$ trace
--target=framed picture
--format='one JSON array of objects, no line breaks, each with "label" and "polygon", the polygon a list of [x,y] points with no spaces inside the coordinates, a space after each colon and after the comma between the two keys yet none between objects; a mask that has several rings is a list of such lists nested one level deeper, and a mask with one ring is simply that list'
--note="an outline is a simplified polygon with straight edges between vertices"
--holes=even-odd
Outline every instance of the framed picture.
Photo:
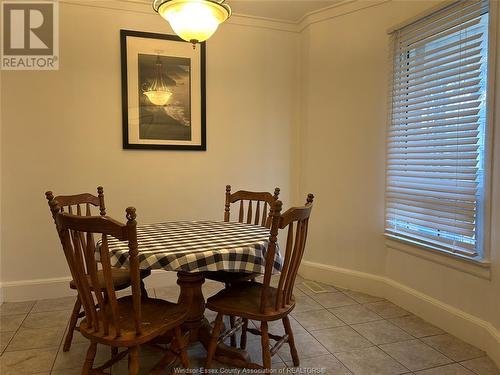
[{"label": "framed picture", "polygon": [[192,44],[184,41],[177,36],[125,30],[120,30],[121,48],[122,91],[123,149],[206,150],[206,104],[205,89],[206,51],[205,43],[199,44],[194,48]]}]

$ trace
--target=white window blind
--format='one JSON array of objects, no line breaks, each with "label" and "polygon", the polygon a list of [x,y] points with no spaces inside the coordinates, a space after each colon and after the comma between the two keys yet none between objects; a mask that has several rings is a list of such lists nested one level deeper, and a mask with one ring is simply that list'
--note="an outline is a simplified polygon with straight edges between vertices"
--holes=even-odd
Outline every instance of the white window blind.
[{"label": "white window blind", "polygon": [[386,189],[386,231],[387,235],[437,249],[472,257],[481,256],[483,232],[486,101],[488,46],[488,20],[489,2],[484,0],[458,2],[392,33],[393,58],[392,62],[391,103],[387,145]]}]

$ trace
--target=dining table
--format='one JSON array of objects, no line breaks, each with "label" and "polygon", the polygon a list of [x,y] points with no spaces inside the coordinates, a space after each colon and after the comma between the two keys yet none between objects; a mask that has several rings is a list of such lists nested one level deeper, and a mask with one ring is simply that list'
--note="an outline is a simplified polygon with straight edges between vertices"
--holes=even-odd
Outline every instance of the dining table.
[{"label": "dining table", "polygon": [[[178,303],[187,308],[188,316],[183,326],[184,330],[189,332],[189,339],[191,343],[201,342],[204,347],[208,348],[211,335],[211,325],[204,316],[205,304],[202,288],[205,278],[205,273],[217,271],[264,274],[269,237],[269,229],[256,225],[236,222],[214,221],[171,221],[137,226],[138,253],[139,269],[150,270],[158,269],[177,272],[177,283],[180,288]],[[113,238],[108,238],[108,246],[112,267],[128,267],[129,259],[127,243]],[[216,359],[221,362],[231,364],[249,362],[248,353],[244,350],[220,343],[216,351]],[[279,273],[283,264],[283,259],[277,246],[273,262],[273,272]]]}]

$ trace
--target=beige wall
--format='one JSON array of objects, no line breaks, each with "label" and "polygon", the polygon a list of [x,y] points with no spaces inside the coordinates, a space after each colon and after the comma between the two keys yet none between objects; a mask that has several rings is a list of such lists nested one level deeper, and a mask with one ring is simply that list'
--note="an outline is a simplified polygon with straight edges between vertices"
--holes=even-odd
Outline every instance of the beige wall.
[{"label": "beige wall", "polygon": [[[124,151],[121,147],[121,126],[119,28],[168,33],[166,23],[156,15],[65,4],[61,4],[61,70],[54,72],[2,72],[1,99],[2,142],[1,163],[2,171],[1,282],[27,281],[68,276],[43,195],[45,190],[52,189],[57,193],[93,190],[97,184],[104,184],[110,214],[121,219],[126,205],[135,205],[142,223],[170,219],[221,218],[224,185],[228,183],[248,188],[273,190],[275,184],[282,187],[285,204],[302,201],[306,192],[314,192],[317,196],[305,260],[343,269],[355,275],[370,275],[376,281],[384,278],[454,309],[453,314],[467,313],[500,329],[500,253],[499,242],[500,149],[495,150],[493,177],[492,263],[491,281],[386,247],[383,231],[385,138],[387,100],[388,42],[387,29],[434,5],[436,1],[393,1],[380,4],[366,0],[332,9],[332,18],[319,21],[317,14],[298,28],[300,33],[279,31],[273,26],[268,28],[243,26],[239,21],[224,25],[208,43],[207,83],[208,152],[142,151]],[[367,8],[351,12],[350,5]],[[495,143],[500,142],[500,134],[497,130]],[[495,107],[500,108],[500,94]]]},{"label": "beige wall", "polygon": [[282,188],[284,202],[289,201],[292,118],[295,88],[296,34],[231,24],[224,25],[207,44],[207,152],[151,151],[122,150],[121,96],[119,30],[124,29],[169,33],[167,23],[151,11],[146,14],[60,3],[60,70],[51,72],[2,72],[1,101],[3,127],[2,178],[2,227],[1,279],[3,283],[69,276],[43,193],[51,188],[56,194],[93,191],[98,184],[104,185],[109,214],[123,221],[125,206],[135,205],[140,223],[177,219],[222,219],[225,184],[230,183],[236,187],[271,190],[279,184]]},{"label": "beige wall", "polygon": [[[383,233],[384,224],[385,144],[389,45],[386,30],[418,14],[436,3],[428,1],[393,1],[309,25],[301,35],[302,81],[304,108],[302,115],[300,152],[301,154],[299,192],[314,191],[317,195],[317,203],[310,228],[309,244],[305,260],[384,277],[488,322],[500,330],[500,247],[498,235],[500,227],[500,148],[496,148],[494,155],[493,181],[491,281],[399,251],[386,248]],[[494,143],[500,144],[499,131]],[[500,108],[498,99],[495,108]]]}]

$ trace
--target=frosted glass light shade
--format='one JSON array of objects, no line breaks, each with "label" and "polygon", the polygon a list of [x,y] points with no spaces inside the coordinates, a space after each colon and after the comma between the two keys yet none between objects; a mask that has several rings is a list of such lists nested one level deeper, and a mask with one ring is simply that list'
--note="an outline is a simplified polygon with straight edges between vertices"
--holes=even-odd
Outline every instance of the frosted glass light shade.
[{"label": "frosted glass light shade", "polygon": [[144,93],[151,103],[160,106],[162,106],[166,104],[170,98],[172,94],[170,91],[156,90],[151,90],[149,91],[145,91]]},{"label": "frosted glass light shade", "polygon": [[175,33],[184,40],[194,43],[203,42],[212,36],[218,28],[218,25],[225,21],[231,14],[231,10],[229,6],[222,1],[210,0],[155,0],[152,7],[165,19],[169,22]]}]

